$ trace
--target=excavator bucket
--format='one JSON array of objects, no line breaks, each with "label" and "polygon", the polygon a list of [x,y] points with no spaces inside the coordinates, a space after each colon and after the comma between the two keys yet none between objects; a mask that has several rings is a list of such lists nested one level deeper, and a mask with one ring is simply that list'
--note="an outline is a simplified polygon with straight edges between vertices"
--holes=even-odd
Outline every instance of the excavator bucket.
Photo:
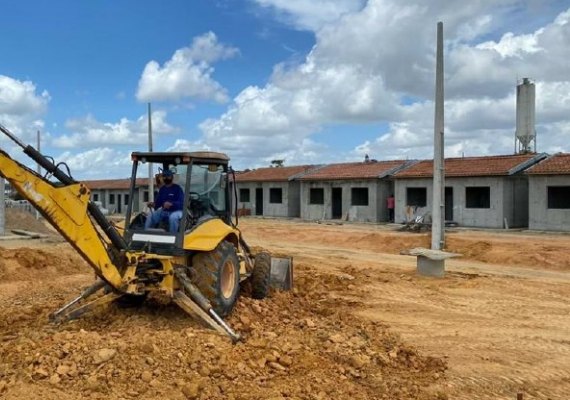
[{"label": "excavator bucket", "polygon": [[293,287],[293,259],[290,257],[271,257],[271,262],[270,283],[271,287],[282,290],[291,290]]}]

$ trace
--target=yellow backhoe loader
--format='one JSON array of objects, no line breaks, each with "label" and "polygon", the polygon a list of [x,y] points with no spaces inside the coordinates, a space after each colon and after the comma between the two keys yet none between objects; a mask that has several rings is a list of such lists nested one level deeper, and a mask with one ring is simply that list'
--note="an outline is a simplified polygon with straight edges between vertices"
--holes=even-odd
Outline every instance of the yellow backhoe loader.
[{"label": "yellow backhoe loader", "polygon": [[[120,227],[113,225],[90,198],[90,189],[73,178],[65,163],[56,163],[31,146],[26,145],[0,123],[0,130],[24,150],[22,151],[47,171],[45,177],[13,159],[0,149],[0,174],[51,223],[93,269],[98,277],[97,281],[73,300],[52,314],[51,319],[60,322],[77,317],[96,306],[122,299],[141,302],[149,294],[170,299],[191,315],[199,317],[214,329],[236,341],[241,338],[221,319],[229,314],[236,303],[242,282],[250,279],[252,296],[261,299],[267,295],[274,278],[283,289],[292,286],[292,258],[277,259],[264,252],[257,254],[254,258],[239,229],[232,219],[232,196],[236,191],[228,158],[225,154],[212,152],[180,152],[174,153],[134,152],[129,200],[124,225]],[[145,228],[145,214],[135,214],[139,199],[135,194],[137,170],[140,163],[158,163],[160,171],[174,171],[184,194],[179,230],[170,232],[160,227]]]}]

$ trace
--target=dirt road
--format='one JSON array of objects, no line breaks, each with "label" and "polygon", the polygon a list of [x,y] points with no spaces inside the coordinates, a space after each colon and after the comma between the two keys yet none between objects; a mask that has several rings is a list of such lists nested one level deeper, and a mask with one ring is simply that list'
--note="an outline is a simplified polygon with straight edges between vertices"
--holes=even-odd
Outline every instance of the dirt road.
[{"label": "dirt road", "polygon": [[566,399],[570,390],[570,258],[570,237],[566,235],[464,231],[448,234],[449,250],[464,254],[462,258],[448,261],[446,278],[439,280],[417,277],[415,273],[415,258],[398,255],[401,250],[429,245],[428,235],[394,232],[385,227],[369,225],[325,225],[249,219],[244,230],[249,239],[270,248],[294,255],[298,264],[328,271],[357,271],[365,276],[365,299],[359,308],[358,314],[370,320],[386,323],[408,343],[420,349],[422,353],[444,358],[448,364],[446,394],[452,399],[515,399],[518,391],[533,399]]},{"label": "dirt road", "polygon": [[332,225],[246,218],[240,224],[250,244],[295,257],[296,291],[276,294],[266,301],[256,301],[244,295],[228,322],[245,336],[246,342],[235,346],[190,319],[177,308],[152,302],[138,309],[124,309],[113,305],[74,322],[56,326],[47,323],[47,315],[93,280],[93,275],[69,245],[52,241],[5,242],[0,249],[0,398],[16,399],[40,398],[62,400],[80,398],[107,399],[155,398],[186,399],[515,399],[517,392],[525,393],[525,399],[566,399],[570,389],[570,306],[567,299],[570,292],[570,263],[565,251],[570,247],[569,236],[510,234],[463,231],[449,235],[449,248],[466,256],[448,263],[448,273],[445,279],[435,280],[415,276],[415,258],[398,255],[401,250],[429,243],[426,235],[394,232],[386,227],[371,225]]}]

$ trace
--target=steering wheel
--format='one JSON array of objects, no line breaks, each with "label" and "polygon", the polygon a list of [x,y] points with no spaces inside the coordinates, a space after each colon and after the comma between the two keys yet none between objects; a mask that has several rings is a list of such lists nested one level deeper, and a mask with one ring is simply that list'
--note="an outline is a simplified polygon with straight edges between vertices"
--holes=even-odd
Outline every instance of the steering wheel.
[{"label": "steering wheel", "polygon": [[215,207],[210,198],[206,196],[202,196],[200,193],[191,191],[188,193],[191,201],[198,201],[202,199],[207,199],[208,201],[207,208],[208,208],[216,214],[218,214],[220,211]]}]

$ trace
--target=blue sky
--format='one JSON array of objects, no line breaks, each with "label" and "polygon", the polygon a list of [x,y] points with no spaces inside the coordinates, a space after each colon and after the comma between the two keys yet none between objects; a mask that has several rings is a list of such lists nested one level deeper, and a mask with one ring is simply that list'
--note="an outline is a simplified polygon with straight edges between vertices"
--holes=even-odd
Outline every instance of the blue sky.
[{"label": "blue sky", "polygon": [[[154,1],[114,1],[80,2],[68,0],[58,2],[57,8],[49,1],[19,1],[5,5],[3,13],[11,16],[3,26],[11,34],[0,37],[0,46],[4,54],[0,62],[1,73],[17,79],[33,81],[39,91],[47,90],[50,94],[49,111],[45,116],[46,128],[55,135],[62,131],[66,120],[90,113],[101,121],[116,121],[126,116],[132,119],[146,112],[146,103],[137,101],[135,95],[141,72],[148,61],[154,59],[161,63],[169,59],[176,50],[189,45],[194,37],[212,31],[223,42],[240,49],[240,55],[216,66],[215,75],[233,97],[250,84],[264,85],[274,64],[291,56],[290,48],[305,54],[314,42],[310,33],[289,30],[277,23],[266,22],[256,17],[250,4],[240,1],[232,1],[230,6],[208,1],[169,1],[168,4]],[[224,106],[213,102],[186,99],[176,104],[156,103],[156,108],[169,109],[172,119],[181,130],[197,136],[196,125],[206,117],[214,117],[224,111]],[[178,107],[185,110],[176,112]]]},{"label": "blue sky", "polygon": [[[273,158],[284,158],[286,165],[360,160],[367,154],[378,159],[430,157],[433,126],[434,47],[436,22],[443,19],[446,39],[446,151],[448,155],[511,154],[514,140],[514,94],[517,77],[529,76],[537,83],[537,124],[539,151],[569,151],[570,121],[568,114],[570,81],[567,70],[570,11],[565,1],[478,1],[461,8],[448,1],[344,0],[281,0],[109,1],[15,1],[3,3],[3,33],[0,38],[0,122],[31,143],[38,128],[42,133],[42,152],[69,163],[76,177],[83,179],[129,175],[129,151],[146,149],[146,102],[152,102],[156,150],[213,150],[227,152],[238,169],[268,165]],[[0,142],[11,154],[16,150],[5,141]]]}]

